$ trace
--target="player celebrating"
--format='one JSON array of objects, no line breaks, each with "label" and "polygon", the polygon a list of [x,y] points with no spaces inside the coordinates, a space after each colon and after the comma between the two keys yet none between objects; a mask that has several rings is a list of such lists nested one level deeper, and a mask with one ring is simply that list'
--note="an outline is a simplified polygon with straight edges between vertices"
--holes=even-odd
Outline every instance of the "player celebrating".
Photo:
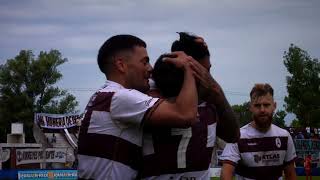
[{"label": "player celebrating", "polygon": [[[199,99],[197,123],[188,128],[171,128],[167,127],[161,128],[145,128],[143,151],[144,151],[143,166],[141,173],[142,178],[147,179],[209,179],[210,175],[209,171],[213,148],[216,138],[216,134],[227,142],[236,142],[239,136],[239,126],[234,114],[221,88],[210,75],[209,72],[211,66],[209,58],[210,54],[206,45],[201,38],[184,33],[180,33],[180,40],[174,42],[172,46],[172,51],[182,51],[191,56],[200,63],[193,62],[196,71],[201,75],[197,77],[199,85],[198,88]],[[163,55],[157,61],[154,67],[153,76],[156,86],[160,92],[160,96],[172,100],[181,89],[184,76],[183,70],[162,61]]]}]

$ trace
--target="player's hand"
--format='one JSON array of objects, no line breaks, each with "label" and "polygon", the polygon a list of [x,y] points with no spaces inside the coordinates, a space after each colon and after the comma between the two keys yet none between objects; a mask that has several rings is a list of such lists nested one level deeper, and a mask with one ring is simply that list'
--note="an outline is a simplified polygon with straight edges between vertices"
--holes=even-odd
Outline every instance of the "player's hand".
[{"label": "player's hand", "polygon": [[220,86],[211,75],[208,70],[204,67],[198,62],[197,61],[193,61],[191,62],[190,63],[192,68],[194,72],[194,76],[195,76],[200,85],[200,91],[204,93],[205,94],[218,95],[222,95],[223,92]]},{"label": "player's hand", "polygon": [[176,51],[178,52],[173,52],[165,54],[164,53],[164,57],[162,59],[163,61],[174,64],[177,68],[181,68],[185,69],[191,66],[191,62],[195,61],[192,57],[187,55],[184,52],[180,51]]}]

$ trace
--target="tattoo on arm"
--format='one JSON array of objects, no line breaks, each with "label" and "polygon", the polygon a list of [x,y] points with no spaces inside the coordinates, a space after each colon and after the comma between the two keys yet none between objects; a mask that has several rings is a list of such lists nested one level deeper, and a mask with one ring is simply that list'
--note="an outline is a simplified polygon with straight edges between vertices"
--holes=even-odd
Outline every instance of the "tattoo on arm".
[{"label": "tattoo on arm", "polygon": [[216,106],[217,111],[219,119],[217,123],[217,136],[218,136],[225,141],[230,143],[234,143],[237,142],[240,136],[239,123],[239,121],[230,105],[224,96],[224,100],[222,103],[218,103]]}]

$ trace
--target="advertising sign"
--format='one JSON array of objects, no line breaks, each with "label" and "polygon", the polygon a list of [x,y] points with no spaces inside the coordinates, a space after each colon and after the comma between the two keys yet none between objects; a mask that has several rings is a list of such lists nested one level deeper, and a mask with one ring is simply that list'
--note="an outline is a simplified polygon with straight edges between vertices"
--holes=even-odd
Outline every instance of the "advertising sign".
[{"label": "advertising sign", "polygon": [[36,163],[51,162],[56,162],[65,163],[66,161],[66,148],[48,148],[44,150],[42,149],[17,149],[16,152],[16,163],[17,165],[24,164]]},{"label": "advertising sign", "polygon": [[35,116],[35,121],[39,126],[43,128],[54,129],[61,129],[70,128],[75,126],[79,126],[81,123],[81,119],[82,121],[83,114],[75,114],[71,115],[63,114],[54,114],[40,113],[36,113]]}]

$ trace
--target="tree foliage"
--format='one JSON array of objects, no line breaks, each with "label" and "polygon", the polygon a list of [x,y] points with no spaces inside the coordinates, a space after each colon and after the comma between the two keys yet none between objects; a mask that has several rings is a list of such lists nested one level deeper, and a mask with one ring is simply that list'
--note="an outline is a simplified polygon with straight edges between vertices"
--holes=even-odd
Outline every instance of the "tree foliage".
[{"label": "tree foliage", "polygon": [[285,66],[290,75],[287,76],[287,86],[288,96],[285,97],[286,107],[287,112],[291,112],[295,114],[299,122],[302,126],[320,127],[320,64],[318,59],[312,58],[309,55],[306,51],[292,44],[291,44],[288,51],[285,52],[283,57]]},{"label": "tree foliage", "polygon": [[302,126],[300,123],[300,121],[296,119],[295,119],[293,120],[292,121],[290,127],[297,128],[301,128]]},{"label": "tree foliage", "polygon": [[286,112],[282,110],[279,110],[274,114],[273,119],[273,124],[274,124],[282,128],[285,128],[286,127],[285,122],[285,120],[284,120],[287,114]]},{"label": "tree foliage", "polygon": [[249,123],[250,121],[251,123],[251,118],[252,114],[249,109],[249,104],[251,103],[247,102],[242,103],[244,104],[238,105],[234,105],[232,106],[233,110],[236,114],[238,117],[240,123],[240,127],[241,127]]},{"label": "tree foliage", "polygon": [[48,52],[41,51],[36,58],[31,50],[21,50],[19,54],[13,59],[8,59],[5,64],[0,65],[0,123],[1,127],[0,134],[0,139],[3,143],[7,133],[10,133],[10,124],[13,122],[21,122],[25,125],[26,141],[33,141],[32,130],[34,112],[55,113],[73,113],[77,111],[75,109],[78,104],[74,96],[59,88],[54,86],[57,81],[61,80],[62,75],[57,68],[68,60],[62,57],[61,53],[57,50],[51,50]]}]

